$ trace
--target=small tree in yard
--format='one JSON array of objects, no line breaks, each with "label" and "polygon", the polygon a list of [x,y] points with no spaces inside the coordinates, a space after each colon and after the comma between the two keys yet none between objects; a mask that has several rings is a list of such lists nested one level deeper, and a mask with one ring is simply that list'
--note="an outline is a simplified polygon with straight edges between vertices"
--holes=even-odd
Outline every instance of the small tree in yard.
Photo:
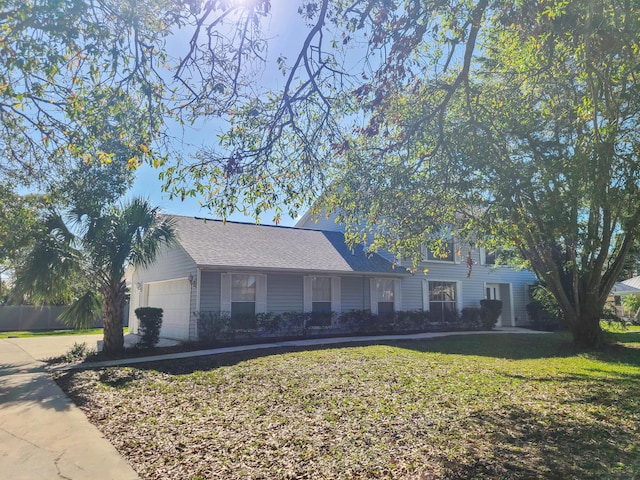
[{"label": "small tree in yard", "polygon": [[[145,266],[154,261],[162,245],[171,244],[176,239],[171,220],[161,214],[144,199],[133,199],[130,203],[120,206],[105,207],[99,211],[72,210],[68,216],[71,226],[65,222],[61,213],[52,211],[46,222],[47,234],[40,238],[17,271],[16,292],[29,298],[36,303],[45,303],[53,298],[57,299],[73,297],[73,303],[58,319],[76,328],[88,328],[97,316],[102,315],[104,322],[104,352],[109,354],[121,351],[124,345],[123,322],[126,288],[124,273],[128,265]],[[74,293],[71,283],[81,275],[88,287],[84,292]]]}]

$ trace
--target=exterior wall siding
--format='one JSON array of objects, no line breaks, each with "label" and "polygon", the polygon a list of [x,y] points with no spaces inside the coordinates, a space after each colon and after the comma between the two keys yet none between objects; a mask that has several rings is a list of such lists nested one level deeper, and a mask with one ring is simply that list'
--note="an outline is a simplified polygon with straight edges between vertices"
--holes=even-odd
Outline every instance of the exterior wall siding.
[{"label": "exterior wall siding", "polygon": [[[267,273],[267,311],[276,314],[287,312],[304,312],[304,274]],[[371,276],[340,276],[340,287],[341,311],[362,310],[368,310],[370,306],[370,282]],[[219,312],[221,308],[221,272],[211,271],[202,271],[200,284],[200,311],[210,311]]]},{"label": "exterior wall siding", "polygon": [[304,308],[303,305],[303,275],[279,274],[267,274],[267,311],[276,314],[287,312],[302,312]]},{"label": "exterior wall siding", "polygon": [[402,310],[406,311],[417,310],[423,310],[423,287],[424,275],[415,274],[417,275],[409,275],[403,278],[401,283],[402,293]]},{"label": "exterior wall siding", "polygon": [[311,215],[303,217],[295,226],[299,228],[304,228],[312,230],[335,231],[344,232],[344,226],[335,222],[336,215],[332,214],[328,217],[324,212],[319,215]]},{"label": "exterior wall siding", "polygon": [[341,284],[341,290],[342,312],[346,312],[356,310],[370,310],[370,276],[354,276],[352,277],[342,277]]},{"label": "exterior wall siding", "polygon": [[211,311],[216,312],[220,311],[221,299],[220,300],[221,290],[220,272],[204,271],[201,274],[200,299],[200,306],[199,311],[204,312]]}]

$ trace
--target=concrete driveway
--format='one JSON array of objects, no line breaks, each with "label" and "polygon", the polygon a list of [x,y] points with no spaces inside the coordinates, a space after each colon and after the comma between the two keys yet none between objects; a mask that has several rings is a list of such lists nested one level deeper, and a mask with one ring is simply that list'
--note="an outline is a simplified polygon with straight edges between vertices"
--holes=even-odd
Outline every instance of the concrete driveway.
[{"label": "concrete driveway", "polygon": [[66,337],[61,336],[18,339],[0,339],[0,477],[14,480],[53,479],[85,480],[109,479],[118,480],[133,480],[139,478],[131,467],[73,403],[64,394],[44,368],[45,364],[38,360],[64,354],[76,343],[86,342],[93,346],[101,335]]}]

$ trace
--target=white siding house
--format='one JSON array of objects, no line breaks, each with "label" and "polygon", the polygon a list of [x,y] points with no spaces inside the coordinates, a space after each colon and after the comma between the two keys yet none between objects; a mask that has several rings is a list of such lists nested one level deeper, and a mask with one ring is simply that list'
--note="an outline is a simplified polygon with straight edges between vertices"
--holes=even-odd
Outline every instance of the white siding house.
[{"label": "white siding house", "polygon": [[[471,253],[455,251],[445,259],[435,259],[425,251],[424,261],[413,275],[399,265],[394,265],[388,253],[377,254],[366,252],[361,245],[351,250],[345,243],[341,227],[328,218],[317,220],[306,214],[295,227],[262,226],[173,215],[178,239],[175,245],[164,248],[155,262],[147,268],[131,271],[130,331],[138,333],[138,321],[133,311],[140,306],[162,307],[164,312],[161,337],[180,339],[196,339],[196,312],[229,312],[231,316],[262,313],[310,312],[321,314],[368,310],[375,314],[414,310],[429,311],[430,318],[446,321],[466,307],[479,307],[480,299],[493,298],[503,301],[503,310],[497,326],[527,325],[528,288],[535,282],[535,276],[529,271],[486,265],[484,252],[472,248]],[[473,263],[472,273],[468,275],[467,257],[470,253]]]},{"label": "white siding house", "polygon": [[[478,307],[480,300],[487,298],[502,300],[503,304],[502,313],[497,326],[520,326],[529,324],[525,305],[530,302],[529,289],[536,281],[535,274],[531,271],[487,264],[487,257],[482,249],[461,249],[456,245],[447,259],[434,258],[425,248],[424,258],[415,275],[406,274],[402,276],[400,292],[403,310],[431,310],[433,315],[442,312],[443,316],[451,308],[455,308],[458,313],[465,307]],[[313,229],[323,229],[342,232],[344,227],[334,222],[335,216],[322,215],[314,216],[306,213],[297,223],[295,227]],[[471,255],[472,269],[468,275],[467,257]],[[379,252],[383,257],[392,261],[393,259],[388,252]]]}]

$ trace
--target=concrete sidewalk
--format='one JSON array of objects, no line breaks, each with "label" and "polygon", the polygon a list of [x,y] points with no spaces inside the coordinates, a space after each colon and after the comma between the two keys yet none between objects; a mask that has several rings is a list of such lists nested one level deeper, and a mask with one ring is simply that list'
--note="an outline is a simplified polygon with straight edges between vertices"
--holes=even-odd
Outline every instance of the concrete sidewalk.
[{"label": "concrete sidewalk", "polygon": [[80,337],[62,337],[45,337],[50,340],[34,339],[0,339],[0,477],[13,480],[56,479],[83,480],[109,479],[118,480],[133,480],[139,478],[132,468],[94,426],[90,424],[83,412],[70,401],[45,370],[45,364],[36,359],[64,354]]}]

